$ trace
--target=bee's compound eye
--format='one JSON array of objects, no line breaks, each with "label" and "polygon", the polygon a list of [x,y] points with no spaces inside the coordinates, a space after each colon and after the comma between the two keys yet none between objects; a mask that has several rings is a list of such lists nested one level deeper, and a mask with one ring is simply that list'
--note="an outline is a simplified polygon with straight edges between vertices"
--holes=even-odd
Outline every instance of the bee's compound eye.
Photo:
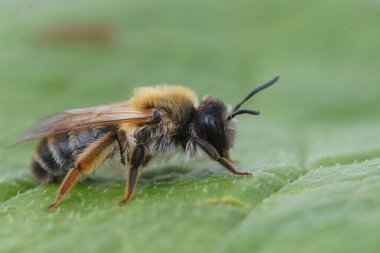
[{"label": "bee's compound eye", "polygon": [[209,138],[213,139],[217,139],[221,137],[220,136],[222,132],[218,124],[218,123],[214,117],[207,115],[204,117],[204,121],[203,123],[205,126],[205,130]]},{"label": "bee's compound eye", "polygon": [[202,113],[198,119],[197,123],[198,127],[197,132],[200,138],[204,139],[205,140],[211,144],[219,153],[219,154],[223,155],[226,145],[226,135],[225,135],[223,122],[217,117],[213,114],[209,113]]}]

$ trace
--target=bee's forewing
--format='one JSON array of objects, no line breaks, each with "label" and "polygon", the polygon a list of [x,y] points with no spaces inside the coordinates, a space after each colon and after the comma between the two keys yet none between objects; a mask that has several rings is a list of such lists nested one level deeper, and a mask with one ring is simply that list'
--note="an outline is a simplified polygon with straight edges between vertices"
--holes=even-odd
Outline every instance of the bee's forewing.
[{"label": "bee's forewing", "polygon": [[64,133],[78,130],[83,128],[110,125],[131,122],[141,123],[148,122],[152,119],[152,112],[149,110],[136,109],[132,108],[128,108],[126,102],[122,103],[118,103],[93,107],[68,110],[47,116],[38,121],[35,126],[27,130],[18,137],[14,145],[31,140]]}]

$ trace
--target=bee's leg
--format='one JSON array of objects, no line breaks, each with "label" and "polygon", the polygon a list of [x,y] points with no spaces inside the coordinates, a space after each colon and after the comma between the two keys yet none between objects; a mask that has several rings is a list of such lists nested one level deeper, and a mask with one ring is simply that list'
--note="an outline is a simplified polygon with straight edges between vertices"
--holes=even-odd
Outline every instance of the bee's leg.
[{"label": "bee's leg", "polygon": [[75,168],[71,168],[66,175],[61,184],[58,190],[58,192],[54,201],[51,205],[48,206],[48,210],[53,210],[60,202],[63,197],[74,185],[77,182],[81,175],[81,171],[80,170]]},{"label": "bee's leg", "polygon": [[234,164],[237,163],[239,163],[239,161],[231,158],[229,153],[228,152],[225,158],[229,161]]},{"label": "bee's leg", "polygon": [[242,176],[249,176],[253,175],[249,172],[241,172],[235,169],[234,165],[227,159],[219,155],[218,151],[209,143],[206,141],[200,138],[195,138],[195,142],[205,151],[210,158],[218,162],[227,169],[235,175]]},{"label": "bee's leg", "polygon": [[126,149],[127,137],[125,131],[122,131],[122,130],[118,132],[117,141],[119,146],[119,150],[120,154],[121,162],[123,165],[126,165],[126,161],[125,154]]},{"label": "bee's leg", "polygon": [[68,171],[59,188],[56,197],[54,201],[48,208],[50,210],[54,209],[60,202],[66,193],[71,189],[84,173],[90,172],[98,166],[107,156],[111,150],[112,146],[111,144],[115,141],[115,136],[112,132],[103,136],[94,142],[85,149],[78,157],[76,162],[76,166]]},{"label": "bee's leg", "polygon": [[149,155],[147,154],[146,149],[143,145],[137,145],[136,147],[131,154],[131,156],[129,160],[127,176],[127,184],[125,190],[125,196],[123,200],[119,203],[119,205],[123,205],[127,203],[131,197],[133,193],[137,183],[139,177],[141,173],[142,166],[146,164],[146,163],[149,159]]}]

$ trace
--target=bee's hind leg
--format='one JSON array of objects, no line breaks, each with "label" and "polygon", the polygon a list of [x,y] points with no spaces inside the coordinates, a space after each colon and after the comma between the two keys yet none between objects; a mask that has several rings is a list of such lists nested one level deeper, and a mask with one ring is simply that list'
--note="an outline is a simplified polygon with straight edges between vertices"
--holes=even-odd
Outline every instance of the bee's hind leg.
[{"label": "bee's hind leg", "polygon": [[147,150],[144,145],[137,145],[135,149],[132,151],[131,156],[128,162],[127,177],[127,183],[125,189],[125,195],[123,200],[119,202],[119,205],[123,205],[127,203],[131,197],[132,196],[137,184],[138,179],[141,173],[142,167],[147,163],[149,159],[149,155],[147,154]]},{"label": "bee's hind leg", "polygon": [[112,148],[112,145],[115,140],[114,134],[110,133],[103,136],[94,142],[85,149],[77,158],[75,162],[76,166],[68,171],[59,188],[56,197],[54,201],[48,208],[48,210],[53,210],[60,202],[64,196],[75,184],[80,178],[84,174],[90,172],[96,168],[107,156]]},{"label": "bee's hind leg", "polygon": [[66,175],[60,186],[58,190],[58,192],[54,201],[51,205],[48,206],[48,210],[53,210],[61,201],[61,200],[66,193],[70,190],[79,179],[81,174],[81,172],[79,169],[75,168],[71,168]]}]

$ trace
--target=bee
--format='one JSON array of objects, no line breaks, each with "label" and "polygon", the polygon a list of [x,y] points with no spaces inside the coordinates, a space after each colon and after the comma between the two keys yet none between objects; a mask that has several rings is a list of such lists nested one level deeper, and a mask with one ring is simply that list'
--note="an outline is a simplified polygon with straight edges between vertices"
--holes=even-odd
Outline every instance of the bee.
[{"label": "bee", "polygon": [[68,110],[44,117],[33,127],[20,136],[16,143],[37,139],[41,139],[34,152],[31,168],[32,173],[39,182],[43,184],[62,181],[59,188],[54,201],[47,209],[53,209],[59,204],[65,195],[83,175],[90,173],[99,166],[102,162],[116,154],[120,154],[120,162],[127,167],[125,193],[120,205],[126,204],[131,198],[135,189],[142,170],[155,155],[175,151],[177,146],[181,146],[186,157],[190,158],[195,155],[197,147],[204,151],[211,159],[217,162],[233,174],[239,176],[250,176],[251,172],[241,172],[236,169],[228,151],[233,147],[235,135],[235,116],[243,114],[260,115],[258,110],[239,109],[243,104],[257,93],[275,83],[280,78],[277,76],[268,82],[252,90],[242,101],[232,108],[216,97],[210,96],[204,96],[198,106],[195,93],[186,87],[178,86],[161,85],[153,87],[142,87],[135,90],[133,95],[128,101],[86,108]]}]

